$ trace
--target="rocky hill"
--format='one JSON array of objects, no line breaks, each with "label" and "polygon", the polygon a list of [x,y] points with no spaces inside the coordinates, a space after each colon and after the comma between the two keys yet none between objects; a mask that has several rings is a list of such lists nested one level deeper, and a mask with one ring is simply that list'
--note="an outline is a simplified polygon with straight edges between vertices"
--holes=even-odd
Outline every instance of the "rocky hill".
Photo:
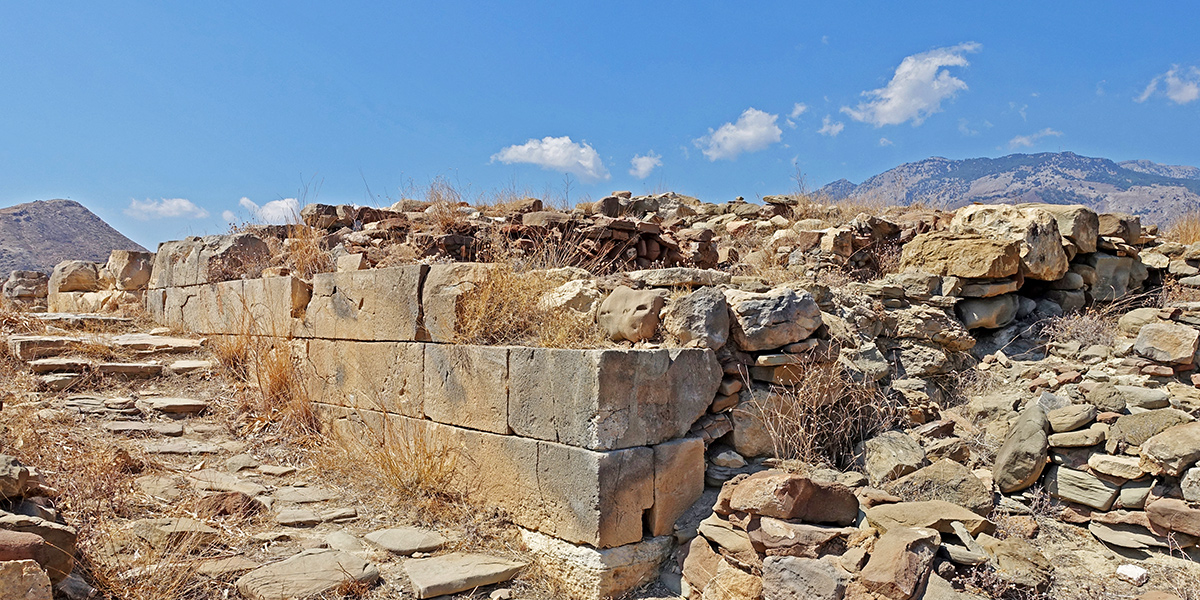
[{"label": "rocky hill", "polygon": [[0,273],[8,273],[14,270],[33,270],[48,273],[62,260],[76,259],[97,262],[104,262],[113,249],[145,251],[143,247],[123,235],[82,205],[72,200],[55,199],[22,204],[0,209]]},{"label": "rocky hill", "polygon": [[974,203],[1004,203],[1041,202],[1055,204],[1082,204],[1100,212],[1123,212],[1141,216],[1144,222],[1163,224],[1188,211],[1200,208],[1200,169],[1195,167],[1163,165],[1144,160],[1120,162],[1064,153],[1016,154],[995,158],[979,158],[958,160],[936,157],[902,165],[870,178],[857,185],[843,179],[824,186],[818,192],[835,199],[852,197],[904,205],[919,204],[950,209]]}]

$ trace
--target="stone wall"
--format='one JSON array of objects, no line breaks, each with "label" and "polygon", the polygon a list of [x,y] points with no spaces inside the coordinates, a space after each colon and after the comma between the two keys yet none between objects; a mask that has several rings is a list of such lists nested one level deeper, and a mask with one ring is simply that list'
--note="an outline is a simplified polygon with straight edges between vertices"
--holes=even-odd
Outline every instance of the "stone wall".
[{"label": "stone wall", "polygon": [[[723,376],[714,351],[702,348],[582,350],[452,344],[456,299],[485,265],[418,265],[314,275],[311,285],[292,275],[210,283],[202,276],[206,268],[180,260],[187,269],[156,268],[146,298],[147,310],[160,323],[206,335],[263,335],[290,339],[323,419],[334,429],[401,427],[431,436],[460,455],[456,484],[507,512],[521,528],[574,545],[580,562],[562,573],[592,572],[589,580],[573,582],[580,594],[596,597],[618,593],[656,575],[657,562],[669,548],[675,520],[704,492],[705,442],[687,433],[710,408]],[[190,246],[177,241],[159,250],[158,262],[170,262],[173,254],[198,255],[207,245],[198,239]],[[583,565],[606,564],[605,569],[583,569]]]}]

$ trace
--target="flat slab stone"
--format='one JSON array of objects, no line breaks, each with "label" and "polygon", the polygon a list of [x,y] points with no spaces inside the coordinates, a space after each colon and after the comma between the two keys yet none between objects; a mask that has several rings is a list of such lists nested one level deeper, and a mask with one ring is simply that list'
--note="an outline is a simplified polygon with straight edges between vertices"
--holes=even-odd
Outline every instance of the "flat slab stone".
[{"label": "flat slab stone", "polygon": [[42,358],[28,362],[31,371],[36,374],[57,373],[78,373],[83,372],[91,368],[94,362],[88,359],[83,358],[61,357]]},{"label": "flat slab stone", "polygon": [[423,599],[471,590],[479,587],[508,581],[527,565],[526,563],[483,554],[456,553],[421,559],[412,559],[405,561],[404,568],[412,584],[417,597]]},{"label": "flat slab stone", "polygon": [[308,509],[286,509],[278,512],[274,518],[275,522],[280,525],[295,527],[305,527],[317,525],[323,521],[316,511]]},{"label": "flat slab stone", "polygon": [[280,477],[292,474],[298,470],[294,467],[288,466],[266,465],[259,465],[258,470],[263,474]]},{"label": "flat slab stone", "polygon": [[210,405],[206,401],[188,398],[176,397],[151,397],[142,399],[144,403],[153,410],[168,414],[196,414],[204,411]]},{"label": "flat slab stone", "polygon": [[203,469],[186,475],[193,486],[200,490],[226,492],[241,492],[252,497],[257,496],[266,492],[266,488],[259,484],[238,477],[227,472],[213,469]]},{"label": "flat slab stone", "polygon": [[169,365],[170,370],[177,374],[185,374],[202,371],[207,371],[213,369],[213,362],[206,360],[176,360]]},{"label": "flat slab stone", "polygon": [[110,342],[114,347],[122,348],[145,354],[160,353],[193,352],[201,349],[201,340],[195,339],[175,337],[158,336],[139,333],[114,336]]},{"label": "flat slab stone", "polygon": [[396,527],[372,532],[364,536],[366,540],[379,547],[393,553],[407,556],[417,552],[431,552],[439,549],[448,541],[436,531],[413,527]]},{"label": "flat slab stone", "polygon": [[337,493],[322,487],[299,487],[287,486],[279,489],[273,495],[275,500],[281,502],[300,504],[321,502],[331,500],[340,497]]},{"label": "flat slab stone", "polygon": [[202,562],[197,568],[197,572],[203,575],[215,578],[234,573],[252,570],[260,567],[261,563],[239,556],[231,557],[206,561]]},{"label": "flat slab stone", "polygon": [[28,361],[46,357],[59,355],[75,347],[82,341],[78,338],[73,337],[57,336],[13,335],[7,338],[10,353],[19,360]]},{"label": "flat slab stone", "polygon": [[347,580],[371,584],[379,578],[379,568],[352,554],[332,549],[312,549],[303,552],[285,560],[258,568],[240,577],[235,584],[241,594],[253,600],[285,600],[295,598],[306,598],[334,591]]},{"label": "flat slab stone", "polygon": [[101,375],[112,376],[119,376],[133,378],[148,378],[160,376],[163,370],[163,365],[154,363],[100,363],[96,368]]},{"label": "flat slab stone", "polygon": [[223,448],[213,443],[184,439],[175,439],[177,440],[153,441],[143,443],[143,448],[147,453],[156,454],[210,454],[219,453]]}]

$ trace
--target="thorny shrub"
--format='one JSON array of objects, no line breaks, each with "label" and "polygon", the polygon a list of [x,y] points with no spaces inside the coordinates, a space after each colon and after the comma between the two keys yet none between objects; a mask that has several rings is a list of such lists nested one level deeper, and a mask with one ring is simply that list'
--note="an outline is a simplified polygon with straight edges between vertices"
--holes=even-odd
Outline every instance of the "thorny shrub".
[{"label": "thorny shrub", "polygon": [[734,410],[753,410],[772,441],[774,457],[784,460],[795,460],[812,464],[827,464],[837,468],[845,468],[853,465],[855,445],[895,426],[902,421],[905,412],[899,402],[872,385],[855,381],[838,363],[795,366],[796,380],[793,385],[772,387],[768,394],[753,393],[748,407]]}]

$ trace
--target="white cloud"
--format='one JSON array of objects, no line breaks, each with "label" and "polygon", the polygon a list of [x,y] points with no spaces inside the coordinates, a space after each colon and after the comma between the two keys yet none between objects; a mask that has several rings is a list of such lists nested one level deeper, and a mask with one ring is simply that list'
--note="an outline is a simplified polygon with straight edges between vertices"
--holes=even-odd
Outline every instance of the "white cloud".
[{"label": "white cloud", "polygon": [[230,210],[224,210],[221,215],[223,220],[228,223],[237,223],[237,218],[234,212]]},{"label": "white cloud", "polygon": [[844,127],[844,123],[832,120],[830,115],[826,115],[822,120],[822,126],[818,131],[819,134],[835,137],[843,131]]},{"label": "white cloud", "polygon": [[809,107],[806,104],[797,102],[794,105],[789,115],[790,119],[796,119],[798,118],[807,111]]},{"label": "white cloud", "polygon": [[1009,102],[1010,109],[1018,113],[1021,117],[1023,121],[1027,121],[1027,114],[1028,104],[1026,104],[1019,106],[1014,102]]},{"label": "white cloud", "polygon": [[852,108],[843,106],[841,111],[857,121],[871,123],[877,127],[900,124],[910,120],[917,126],[930,115],[940,111],[942,101],[954,97],[959,92],[967,89],[966,83],[952,76],[942,67],[969,66],[964,54],[981,50],[981,44],[969,42],[950,47],[936,49],[904,58],[886,87],[865,91],[861,94],[870,99]]},{"label": "white cloud", "polygon": [[881,137],[879,141],[879,146],[883,147],[892,146],[895,144],[892,141],[885,137]]},{"label": "white cloud", "polygon": [[1022,147],[1031,147],[1042,138],[1049,137],[1056,137],[1064,135],[1061,131],[1057,131],[1050,128],[1045,128],[1035,133],[1022,136],[1017,136],[1011,139],[1008,144],[1010,149],[1014,149]]},{"label": "white cloud", "polygon": [[209,212],[186,199],[180,198],[173,198],[169,199],[151,200],[140,201],[132,198],[130,204],[123,212],[130,217],[143,221],[164,218],[184,218],[201,219],[209,217]]},{"label": "white cloud", "polygon": [[[293,198],[287,198],[270,201],[260,206],[248,198],[244,197],[239,200],[238,204],[249,213],[252,221],[267,224],[286,224],[298,222],[301,208],[297,199]],[[223,216],[228,217],[234,214],[230,211],[224,211]]]},{"label": "white cloud", "polygon": [[1183,72],[1178,65],[1173,65],[1166,73],[1159,75],[1152,79],[1143,92],[1134,101],[1141,103],[1147,100],[1161,89],[1171,102],[1181,105],[1200,99],[1200,68],[1190,67]]},{"label": "white cloud", "polygon": [[747,108],[735,123],[726,123],[716,130],[710,129],[708,135],[694,140],[694,144],[701,149],[704,155],[711,161],[722,159],[734,160],[741,153],[760,151],[781,140],[782,130],[775,124],[779,116],[752,108]]},{"label": "white cloud", "polygon": [[631,166],[629,173],[639,179],[646,179],[656,167],[662,166],[661,156],[650,150],[646,155],[635,155],[631,161]]},{"label": "white cloud", "polygon": [[569,136],[555,137],[548,136],[539,140],[531,138],[524,144],[505,147],[491,157],[491,161],[507,164],[521,163],[538,165],[544,169],[577,175],[587,180],[597,181],[611,179],[610,175],[595,149],[585,142],[574,143]]},{"label": "white cloud", "polygon": [[978,135],[979,131],[971,128],[968,119],[964,118],[960,118],[958,121],[958,130],[962,135],[967,136],[971,136]]}]

